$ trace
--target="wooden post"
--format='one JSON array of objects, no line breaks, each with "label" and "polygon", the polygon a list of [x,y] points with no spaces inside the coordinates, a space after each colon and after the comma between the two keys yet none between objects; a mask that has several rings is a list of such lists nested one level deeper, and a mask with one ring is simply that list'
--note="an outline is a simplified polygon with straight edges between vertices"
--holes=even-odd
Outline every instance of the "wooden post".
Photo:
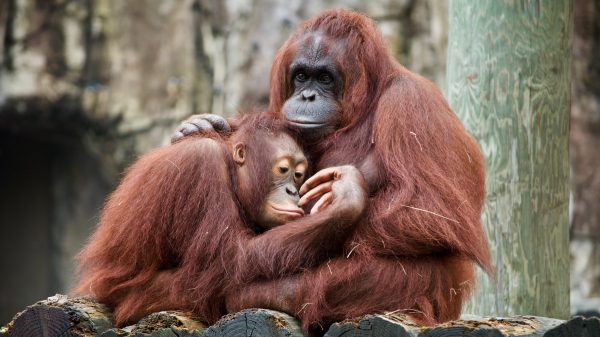
[{"label": "wooden post", "polygon": [[479,143],[486,159],[487,176],[486,180],[487,198],[483,221],[489,236],[497,275],[494,281],[481,276],[478,288],[466,310],[476,314],[508,315],[521,314],[566,318],[569,314],[569,270],[568,225],[569,181],[568,147],[570,95],[571,40],[573,21],[571,0],[528,0],[492,1],[451,0],[449,12],[448,90],[450,104]]}]

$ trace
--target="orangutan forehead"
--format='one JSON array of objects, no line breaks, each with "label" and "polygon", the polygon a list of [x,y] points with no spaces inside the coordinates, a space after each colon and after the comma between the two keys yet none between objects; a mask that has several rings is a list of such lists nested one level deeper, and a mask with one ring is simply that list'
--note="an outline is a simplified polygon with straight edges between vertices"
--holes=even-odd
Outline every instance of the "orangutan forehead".
[{"label": "orangutan forehead", "polygon": [[306,34],[300,39],[298,54],[307,59],[313,61],[317,61],[323,59],[324,57],[331,56],[335,57],[335,55],[338,51],[338,45],[339,43],[330,37],[320,32],[311,32]]},{"label": "orangutan forehead", "polygon": [[297,143],[292,137],[285,133],[281,133],[276,135],[269,139],[269,141],[274,148],[278,150],[282,150],[287,152],[298,153],[303,153],[300,147]]}]

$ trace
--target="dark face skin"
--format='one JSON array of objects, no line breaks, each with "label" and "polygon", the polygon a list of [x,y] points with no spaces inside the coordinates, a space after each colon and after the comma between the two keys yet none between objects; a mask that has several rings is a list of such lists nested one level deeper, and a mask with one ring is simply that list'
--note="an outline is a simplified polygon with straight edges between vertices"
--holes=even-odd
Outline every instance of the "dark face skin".
[{"label": "dark face skin", "polygon": [[339,102],[343,87],[343,80],[330,53],[324,49],[328,44],[323,43],[321,35],[313,34],[304,39],[294,59],[291,64],[288,76],[293,92],[283,106],[283,114],[288,123],[296,128],[309,140],[315,140],[327,135],[336,130],[341,119],[341,106]]},{"label": "dark face skin", "polygon": [[[298,190],[304,181],[308,165],[307,160],[302,151],[293,139],[287,135],[281,134],[269,140],[272,155],[271,166],[270,188],[269,193],[259,212],[257,220],[258,224],[263,228],[268,229],[282,225],[289,221],[296,219],[304,215],[304,210],[297,205],[300,198]],[[244,146],[242,143],[234,144],[233,153],[233,157],[238,165],[238,174],[240,179],[245,186],[251,186],[249,174],[244,164],[245,160]]]}]

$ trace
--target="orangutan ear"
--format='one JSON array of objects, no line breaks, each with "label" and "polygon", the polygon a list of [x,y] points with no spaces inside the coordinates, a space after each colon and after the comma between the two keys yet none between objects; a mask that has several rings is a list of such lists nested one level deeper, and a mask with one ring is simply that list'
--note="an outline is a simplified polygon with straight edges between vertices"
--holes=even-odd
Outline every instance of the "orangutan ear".
[{"label": "orangutan ear", "polygon": [[238,165],[242,165],[245,163],[246,155],[246,147],[244,143],[236,143],[233,148],[233,159]]}]

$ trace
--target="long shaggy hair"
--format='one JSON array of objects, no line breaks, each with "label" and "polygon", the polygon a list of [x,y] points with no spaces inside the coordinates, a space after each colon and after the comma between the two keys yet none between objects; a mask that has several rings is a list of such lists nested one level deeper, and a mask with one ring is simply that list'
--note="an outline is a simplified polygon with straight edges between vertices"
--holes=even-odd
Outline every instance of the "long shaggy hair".
[{"label": "long shaggy hair", "polygon": [[[311,264],[303,263],[296,267],[305,268],[302,273],[305,289],[298,301],[305,304],[299,315],[304,325],[323,325],[346,318],[368,313],[400,310],[411,313],[426,325],[458,318],[463,304],[474,284],[473,265],[478,265],[490,274],[493,270],[486,236],[479,221],[484,199],[484,161],[478,146],[466,131],[438,89],[428,80],[411,72],[395,61],[374,22],[364,15],[346,10],[329,10],[307,21],[290,38],[278,52],[272,68],[270,114],[283,120],[282,107],[292,91],[288,70],[298,50],[318,36],[324,53],[333,57],[344,78],[345,88],[341,99],[343,118],[337,131],[308,148],[315,161],[315,170],[352,163],[358,167],[368,158],[375,162],[381,181],[370,197],[367,213],[359,224],[347,229],[349,233],[340,245],[335,256],[323,254]],[[331,245],[330,238],[322,236],[322,246]],[[288,247],[296,251],[306,251],[305,247]],[[328,252],[337,250],[329,247]]]},{"label": "long shaggy hair", "polygon": [[[225,287],[236,268],[232,262],[237,254],[238,239],[253,237],[257,213],[269,192],[271,172],[272,148],[267,141],[286,131],[282,122],[262,115],[248,115],[241,120],[242,126],[231,135],[221,136],[213,134],[187,138],[170,146],[157,149],[143,156],[128,169],[121,183],[107,201],[95,232],[78,257],[79,281],[74,293],[94,295],[97,299],[113,308],[115,321],[118,326],[137,321],[145,315],[159,310],[180,309],[193,311],[208,322],[214,322],[225,313]],[[236,166],[233,162],[229,143],[243,142],[246,146],[247,165],[252,178],[252,186],[239,186]]]}]

